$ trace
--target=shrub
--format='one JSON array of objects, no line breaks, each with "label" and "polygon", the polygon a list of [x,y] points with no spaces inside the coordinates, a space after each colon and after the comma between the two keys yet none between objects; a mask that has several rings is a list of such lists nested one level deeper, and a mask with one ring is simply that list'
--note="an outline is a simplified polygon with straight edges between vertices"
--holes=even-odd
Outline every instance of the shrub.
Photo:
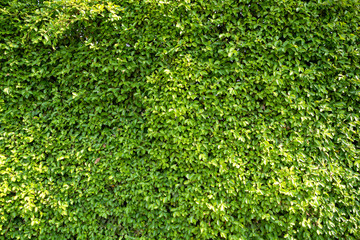
[{"label": "shrub", "polygon": [[292,0],[252,1],[248,0],[196,1],[147,0],[105,1],[76,0],[38,1],[3,0],[0,7],[0,239],[360,239],[359,145],[360,125],[359,2],[354,0],[327,0],[305,1]]}]

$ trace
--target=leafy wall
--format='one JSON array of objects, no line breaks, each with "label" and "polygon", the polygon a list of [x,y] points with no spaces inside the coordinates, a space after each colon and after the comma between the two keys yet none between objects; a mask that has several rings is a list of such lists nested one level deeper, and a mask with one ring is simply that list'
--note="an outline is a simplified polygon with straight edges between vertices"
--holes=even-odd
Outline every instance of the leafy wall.
[{"label": "leafy wall", "polygon": [[360,239],[360,233],[360,149],[359,143],[360,135],[360,27],[359,2],[354,0],[318,0],[314,1],[284,0],[258,1],[242,0],[184,1],[156,0],[96,1],[84,0],[30,1],[2,0],[0,7],[0,239]]}]

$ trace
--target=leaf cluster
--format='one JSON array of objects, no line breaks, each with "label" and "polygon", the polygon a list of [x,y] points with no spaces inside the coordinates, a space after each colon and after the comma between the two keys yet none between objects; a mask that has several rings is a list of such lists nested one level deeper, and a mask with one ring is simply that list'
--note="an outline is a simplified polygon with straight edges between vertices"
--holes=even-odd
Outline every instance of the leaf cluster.
[{"label": "leaf cluster", "polygon": [[141,0],[113,0],[109,1],[71,0],[32,1],[4,0],[0,4],[0,239],[360,239],[360,60],[360,25],[359,2],[355,0],[285,0],[215,0],[211,1]]}]

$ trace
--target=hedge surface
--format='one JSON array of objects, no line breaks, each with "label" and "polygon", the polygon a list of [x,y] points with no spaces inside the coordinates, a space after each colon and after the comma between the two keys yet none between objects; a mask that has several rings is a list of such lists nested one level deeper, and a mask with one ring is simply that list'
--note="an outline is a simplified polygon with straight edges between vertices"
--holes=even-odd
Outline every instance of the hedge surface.
[{"label": "hedge surface", "polygon": [[285,0],[252,1],[218,0],[177,1],[165,0],[115,0],[109,1],[77,0],[32,1],[28,0],[2,0],[0,7],[0,239],[360,239],[360,35],[360,3],[356,0],[319,0],[313,1]]}]

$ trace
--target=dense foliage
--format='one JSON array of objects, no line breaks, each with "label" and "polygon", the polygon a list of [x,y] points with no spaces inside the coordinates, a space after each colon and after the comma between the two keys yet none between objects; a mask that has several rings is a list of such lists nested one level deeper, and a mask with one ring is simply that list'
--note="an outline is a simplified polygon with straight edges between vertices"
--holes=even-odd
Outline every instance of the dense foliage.
[{"label": "dense foliage", "polygon": [[0,239],[360,239],[360,79],[360,25],[359,2],[355,0],[268,0],[262,1],[208,0],[133,0],[119,1],[67,0],[39,1],[1,0],[0,8]]}]

